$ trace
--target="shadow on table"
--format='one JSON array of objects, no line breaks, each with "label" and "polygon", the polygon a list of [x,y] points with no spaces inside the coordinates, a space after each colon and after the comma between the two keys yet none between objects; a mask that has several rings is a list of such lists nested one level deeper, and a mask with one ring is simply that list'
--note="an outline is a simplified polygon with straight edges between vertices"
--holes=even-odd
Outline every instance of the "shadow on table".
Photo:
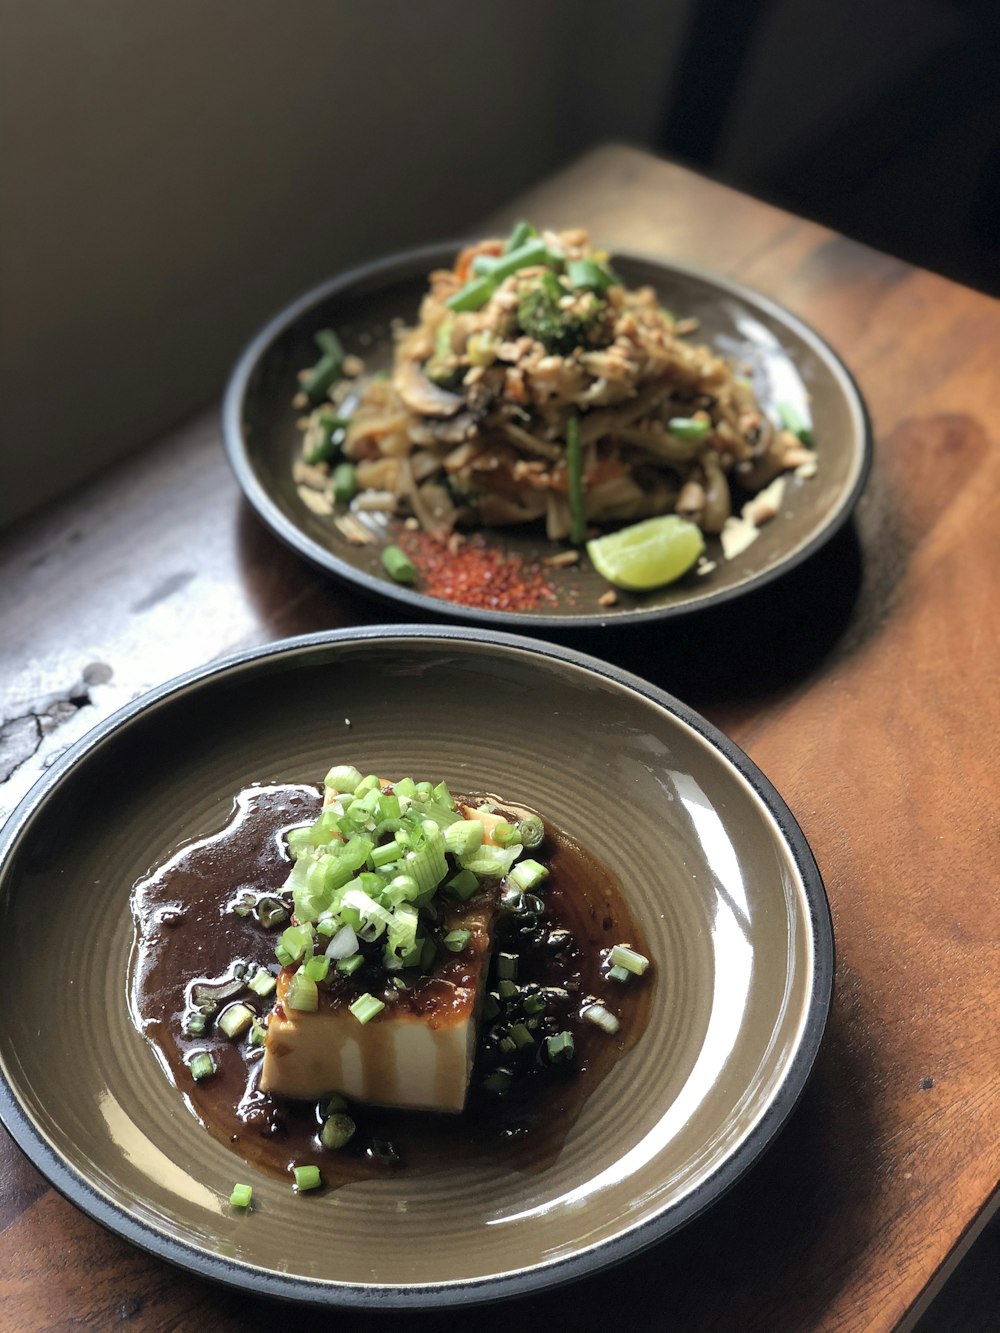
[{"label": "shadow on table", "polygon": [[[531,637],[547,638],[620,665],[701,708],[731,701],[751,702],[785,692],[807,678],[836,652],[850,624],[852,645],[868,631],[855,615],[863,579],[862,553],[855,526],[851,521],[819,552],[772,583],[722,605],[644,626],[621,626],[589,631],[523,631]],[[376,600],[314,569],[273,537],[244,503],[238,523],[238,540],[248,591],[265,626],[276,637],[365,624],[398,624],[412,621],[413,614],[398,604]],[[427,617],[429,624],[454,624],[452,617]]]}]

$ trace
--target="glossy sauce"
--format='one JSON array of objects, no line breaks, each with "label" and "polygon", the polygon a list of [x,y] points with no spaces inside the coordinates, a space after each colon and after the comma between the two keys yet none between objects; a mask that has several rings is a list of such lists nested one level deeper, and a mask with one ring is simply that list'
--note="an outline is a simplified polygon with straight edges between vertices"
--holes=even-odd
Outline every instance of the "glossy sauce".
[{"label": "glossy sauce", "polygon": [[[482,1040],[464,1113],[458,1116],[351,1105],[358,1132],[339,1152],[324,1149],[317,1138],[320,1123],[314,1103],[291,1102],[257,1088],[262,1053],[244,1040],[230,1041],[211,1023],[203,1036],[187,1037],[182,1026],[194,984],[225,982],[241,962],[250,977],[261,966],[277,972],[273,949],[284,925],[268,930],[232,909],[247,894],[255,900],[278,892],[291,867],[283,835],[320,814],[322,795],[317,789],[301,786],[250,787],[237,798],[235,814],[222,832],[184,847],[133,890],[136,935],[130,977],[130,1002],[134,1021],[153,1046],[167,1074],[206,1128],[243,1158],[274,1174],[285,1175],[291,1165],[317,1164],[327,1185],[392,1169],[427,1169],[458,1158],[500,1156],[521,1170],[538,1170],[554,1159],[588,1095],[645,1030],[656,968],[624,985],[606,979],[605,950],[621,942],[648,954],[614,874],[547,823],[545,842],[532,855],[551,869],[542,889],[543,917],[498,913],[493,949],[519,953],[518,985],[546,989],[545,1023],[553,1030],[573,1032],[577,1054],[571,1064],[551,1065],[541,1057],[517,1056],[514,1083],[503,1097],[484,1091],[481,1083],[497,1065],[511,1066],[511,1056]],[[441,978],[461,975],[462,959],[445,957],[430,978],[399,997],[417,1011],[442,989]],[[620,1031],[610,1036],[579,1014],[595,996],[620,1016]],[[210,1051],[218,1069],[213,1077],[195,1083],[186,1062],[197,1051]],[[238,998],[265,1018],[274,1002],[244,991]],[[360,994],[370,985],[364,967],[350,980]],[[527,811],[483,796],[515,819]]]}]

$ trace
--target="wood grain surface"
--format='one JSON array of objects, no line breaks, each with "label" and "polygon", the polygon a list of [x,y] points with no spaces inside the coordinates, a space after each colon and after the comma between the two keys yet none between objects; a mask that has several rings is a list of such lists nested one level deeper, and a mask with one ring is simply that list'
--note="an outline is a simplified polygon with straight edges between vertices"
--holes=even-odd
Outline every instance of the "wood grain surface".
[{"label": "wood grain surface", "polygon": [[[519,1319],[550,1328],[887,1329],[911,1322],[995,1205],[998,1175],[998,788],[1000,489],[999,303],[634,150],[610,146],[593,152],[510,208],[549,225],[585,225],[602,241],[701,264],[734,276],[785,304],[835,345],[859,381],[875,420],[876,465],[854,522],[805,566],[736,605],[648,632],[572,642],[638,671],[698,708],[742,745],[773,781],[801,822],[827,882],[838,943],[837,991],[828,1031],[813,1079],[781,1138],[728,1196],[683,1232],[609,1274],[474,1317],[486,1333]],[[242,501],[225,463],[213,410],[0,538],[0,606],[4,667],[0,693],[0,814],[8,812],[54,755],[114,708],[158,681],[240,646],[303,631],[402,618],[311,571],[265,531]],[[290,1313],[189,1277],[106,1233],[55,1194],[4,1135],[0,1147],[0,1326],[6,1329],[70,1328],[239,1329],[268,1327]],[[389,1318],[351,1316],[353,1330],[389,1329]],[[331,1316],[293,1314],[303,1329],[333,1326]],[[441,1326],[432,1315],[406,1320],[417,1331]]]}]

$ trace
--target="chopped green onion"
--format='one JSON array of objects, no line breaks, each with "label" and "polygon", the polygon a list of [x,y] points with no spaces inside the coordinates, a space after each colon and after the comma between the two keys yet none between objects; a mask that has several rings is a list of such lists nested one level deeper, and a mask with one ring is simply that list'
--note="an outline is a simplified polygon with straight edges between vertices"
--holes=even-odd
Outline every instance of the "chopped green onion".
[{"label": "chopped green onion", "polygon": [[496,973],[499,979],[506,980],[516,980],[518,972],[518,957],[517,953],[501,952],[497,954],[496,965]]},{"label": "chopped green onion", "polygon": [[602,293],[618,282],[616,276],[604,265],[594,260],[585,258],[568,262],[566,268],[567,277],[572,288],[591,290]]},{"label": "chopped green onion", "polygon": [[211,1055],[207,1052],[200,1052],[193,1055],[188,1062],[191,1075],[196,1082],[210,1077],[216,1073],[216,1065]]},{"label": "chopped green onion", "polygon": [[331,1116],[323,1122],[320,1134],[321,1142],[325,1148],[336,1150],[345,1146],[353,1136],[356,1129],[356,1125],[353,1119],[345,1114],[338,1113]]},{"label": "chopped green onion", "polygon": [[516,827],[502,818],[491,828],[491,838],[498,846],[505,847],[519,841]]},{"label": "chopped green onion", "polygon": [[[536,236],[528,239],[516,248],[495,259],[487,265],[482,263],[479,271],[485,274],[485,280],[492,281],[495,286],[514,273],[523,268],[539,265],[549,266],[554,260],[542,239]],[[481,260],[487,260],[491,257],[481,256]]]},{"label": "chopped green onion", "polygon": [[460,289],[451,296],[447,298],[445,303],[451,310],[461,312],[478,310],[489,301],[495,291],[497,283],[493,277],[479,276],[470,280]]},{"label": "chopped green onion", "polygon": [[297,961],[312,950],[312,932],[309,928],[299,925],[289,927],[284,930],[280,939],[279,946],[293,961]]},{"label": "chopped green onion", "polygon": [[466,947],[471,937],[471,932],[468,930],[454,930],[449,932],[443,937],[442,942],[443,946],[448,950],[455,953],[462,952]]},{"label": "chopped green onion", "polygon": [[528,815],[518,823],[518,839],[526,850],[533,850],[539,846],[544,838],[544,824],[540,817],[533,815]]},{"label": "chopped green onion", "polygon": [[643,975],[649,966],[648,958],[624,945],[617,945],[612,948],[608,959],[612,965],[622,967],[636,975]]},{"label": "chopped green onion", "polygon": [[246,1004],[238,1003],[226,1008],[218,1019],[218,1026],[227,1037],[235,1039],[244,1033],[250,1026],[255,1016],[253,1011]]},{"label": "chopped green onion", "polygon": [[292,1167],[295,1187],[299,1192],[318,1188],[322,1182],[319,1168],[314,1165]]},{"label": "chopped green onion", "polygon": [[509,880],[524,892],[535,887],[548,877],[549,873],[548,869],[540,863],[530,858],[518,863],[510,872]]},{"label": "chopped green onion", "polygon": [[331,486],[333,497],[336,502],[346,504],[350,502],[358,492],[357,470],[355,464],[348,462],[342,462],[334,468],[331,478]]},{"label": "chopped green onion", "polygon": [[512,1026],[510,1030],[510,1035],[516,1047],[520,1049],[534,1044],[534,1039],[526,1026],[522,1023],[517,1023]]},{"label": "chopped green onion", "polygon": [[795,405],[787,402],[777,403],[777,410],[785,429],[794,434],[804,445],[811,446],[813,442],[813,431],[811,423],[798,409]]},{"label": "chopped green onion", "polygon": [[463,902],[467,901],[480,889],[479,881],[476,875],[471,870],[462,869],[455,876],[448,880],[445,887]]},{"label": "chopped green onion", "polygon": [[362,775],[355,767],[347,765],[339,765],[331,768],[324,779],[324,786],[335,793],[353,793],[362,780]]},{"label": "chopped green onion", "polygon": [[544,1011],[546,1007],[546,1002],[544,997],[537,993],[533,993],[525,996],[523,1000],[523,1008],[526,1014],[531,1015],[537,1015]]},{"label": "chopped green onion", "polygon": [[617,965],[610,968],[608,972],[608,978],[619,983],[627,983],[632,975],[626,968]]},{"label": "chopped green onion", "polygon": [[406,797],[412,799],[416,794],[416,785],[411,778],[407,777],[394,784],[394,791],[397,797]]},{"label": "chopped green onion", "polygon": [[501,1011],[501,1007],[497,996],[491,992],[487,992],[484,997],[483,1004],[482,1016],[484,1020],[488,1021],[498,1017]]},{"label": "chopped green onion", "polygon": [[584,541],[586,536],[586,521],[584,489],[582,444],[578,417],[573,416],[568,420],[566,434],[566,450],[568,497],[571,523],[570,530],[570,541],[578,545]]},{"label": "chopped green onion", "polygon": [[571,1061],[575,1054],[575,1045],[572,1033],[565,1030],[556,1035],[547,1037],[546,1042],[546,1052],[551,1063],[562,1063]]},{"label": "chopped green onion", "polygon": [[216,1011],[220,1004],[238,995],[245,988],[241,977],[234,977],[220,984],[200,983],[192,987],[192,1001],[195,1007],[201,1010],[205,1014],[210,1015]]},{"label": "chopped green onion", "polygon": [[341,1093],[332,1093],[320,1100],[317,1105],[317,1110],[321,1120],[348,1110],[349,1104],[347,1100]]},{"label": "chopped green onion", "polygon": [[390,545],[382,549],[381,558],[382,564],[392,579],[398,583],[410,584],[415,581],[417,572],[415,567],[409,558],[398,546]]},{"label": "chopped green onion", "polygon": [[266,1041],[266,1028],[262,1022],[258,1019],[254,1017],[248,1038],[248,1043],[251,1048],[264,1048]]},{"label": "chopped green onion", "polygon": [[582,1012],[582,1017],[596,1025],[609,1034],[614,1034],[619,1030],[620,1024],[618,1018],[602,1004],[594,1003],[586,1007]]},{"label": "chopped green onion", "polygon": [[519,993],[519,988],[513,980],[504,978],[498,981],[497,990],[502,999],[511,999],[516,997]]},{"label": "chopped green onion", "polygon": [[504,253],[508,254],[517,250],[530,240],[538,236],[537,229],[529,223],[523,219],[516,222],[506,243]]},{"label": "chopped green onion", "polygon": [[319,425],[323,432],[321,438],[305,453],[305,460],[308,464],[313,465],[324,462],[332,462],[340,455],[343,436],[342,432],[350,425],[350,419],[341,417],[322,411],[319,415]]},{"label": "chopped green onion", "polygon": [[255,975],[248,983],[248,987],[260,997],[265,998],[274,992],[276,985],[276,978],[264,968],[260,968]]},{"label": "chopped green onion", "polygon": [[316,982],[301,969],[293,975],[286,994],[286,1002],[289,1008],[302,1012],[315,1012],[318,1007],[318,991]]},{"label": "chopped green onion", "polygon": [[404,851],[403,846],[394,839],[389,842],[374,848],[371,854],[371,861],[377,869],[396,861]]},{"label": "chopped green onion", "polygon": [[385,1008],[385,1004],[376,997],[366,992],[349,1006],[350,1012],[361,1024],[366,1024]]},{"label": "chopped green onion", "polygon": [[324,981],[329,973],[331,965],[331,959],[324,954],[314,956],[303,965],[304,975],[314,982]]},{"label": "chopped green onion", "polygon": [[280,899],[268,896],[260,900],[257,905],[257,917],[263,929],[270,929],[283,924],[288,918],[288,909]]},{"label": "chopped green onion", "polygon": [[335,332],[330,329],[316,332],[315,340],[324,354],[312,369],[302,385],[302,390],[315,403],[320,401],[329,388],[340,375],[344,358],[344,350]]},{"label": "chopped green onion", "polygon": [[238,1208],[245,1209],[249,1207],[252,1199],[252,1188],[249,1184],[237,1183],[233,1187],[229,1201],[230,1206]]},{"label": "chopped green onion", "polygon": [[667,428],[670,433],[681,440],[695,442],[703,440],[708,434],[711,428],[711,423],[707,420],[696,418],[675,417],[668,420]]},{"label": "chopped green onion", "polygon": [[343,975],[351,975],[361,967],[364,961],[363,955],[359,952],[349,957],[344,958],[338,961],[336,965],[336,970]]},{"label": "chopped green onion", "polygon": [[520,845],[516,844],[508,849],[485,844],[469,857],[462,858],[463,867],[480,876],[498,878],[508,874],[511,866],[521,851]]},{"label": "chopped green onion", "polygon": [[475,819],[461,819],[449,825],[444,834],[446,847],[449,852],[460,858],[471,856],[482,844],[484,829],[482,822]]},{"label": "chopped green onion", "polygon": [[202,1013],[189,1013],[185,1015],[183,1026],[185,1034],[191,1036],[201,1036],[205,1031],[207,1023],[207,1017]]}]

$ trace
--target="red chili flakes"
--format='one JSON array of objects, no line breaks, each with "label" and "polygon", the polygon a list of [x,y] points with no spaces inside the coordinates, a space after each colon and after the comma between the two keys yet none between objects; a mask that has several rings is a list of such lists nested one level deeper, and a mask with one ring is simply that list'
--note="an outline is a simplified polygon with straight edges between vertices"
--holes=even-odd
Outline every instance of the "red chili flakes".
[{"label": "red chili flakes", "polygon": [[546,578],[541,564],[489,547],[482,535],[474,535],[452,551],[429,533],[403,530],[397,541],[421,575],[421,590],[432,596],[470,607],[502,611],[524,611],[558,603],[557,594]]}]

